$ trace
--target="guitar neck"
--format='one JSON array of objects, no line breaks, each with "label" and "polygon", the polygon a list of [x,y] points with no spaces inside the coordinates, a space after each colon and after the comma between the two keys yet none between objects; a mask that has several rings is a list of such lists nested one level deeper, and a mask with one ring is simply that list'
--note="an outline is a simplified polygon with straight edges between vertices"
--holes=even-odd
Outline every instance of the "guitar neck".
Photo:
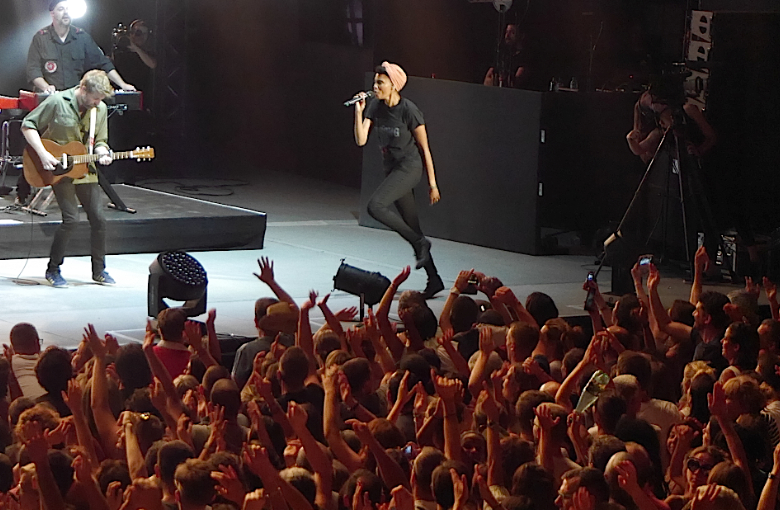
[{"label": "guitar neck", "polygon": [[[90,155],[81,155],[73,156],[69,157],[74,165],[81,164],[86,164],[95,162],[99,160],[103,155],[99,154],[92,154]],[[130,159],[134,158],[134,151],[125,151],[123,152],[115,152],[111,153],[112,158],[113,160],[124,159]]]}]

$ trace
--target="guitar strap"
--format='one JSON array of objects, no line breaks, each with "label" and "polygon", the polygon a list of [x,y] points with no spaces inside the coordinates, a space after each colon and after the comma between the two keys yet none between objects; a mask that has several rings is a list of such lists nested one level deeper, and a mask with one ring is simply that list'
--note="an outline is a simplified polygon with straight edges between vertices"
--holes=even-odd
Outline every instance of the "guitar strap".
[{"label": "guitar strap", "polygon": [[90,109],[90,122],[88,142],[87,144],[88,154],[92,155],[94,153],[95,133],[96,118],[97,112],[97,108],[94,107]]}]

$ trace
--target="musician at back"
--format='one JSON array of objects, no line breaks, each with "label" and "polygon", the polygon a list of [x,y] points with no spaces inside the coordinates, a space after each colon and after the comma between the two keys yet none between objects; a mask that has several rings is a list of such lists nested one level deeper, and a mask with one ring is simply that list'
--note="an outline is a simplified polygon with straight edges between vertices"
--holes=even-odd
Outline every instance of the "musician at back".
[{"label": "musician at back", "polygon": [[27,69],[27,78],[37,90],[48,92],[53,92],[70,88],[76,86],[84,73],[89,70],[98,69],[105,71],[111,81],[123,90],[132,91],[136,90],[134,86],[125,82],[110,60],[97,45],[89,34],[79,27],[73,26],[69,13],[67,0],[52,0],[49,5],[52,20],[52,24],[38,31],[33,38],[28,54]]},{"label": "musician at back", "polygon": [[[93,70],[86,73],[78,86],[54,94],[26,116],[22,124],[22,133],[30,147],[40,159],[42,171],[53,171],[61,161],[61,154],[50,154],[43,144],[41,136],[62,145],[76,141],[89,147],[92,139],[94,154],[101,156],[98,162],[102,165],[110,165],[112,159],[108,144],[107,107],[101,100],[113,94],[113,89],[106,73],[101,70]],[[66,287],[67,283],[60,271],[68,241],[79,220],[78,201],[82,204],[90,224],[91,244],[92,278],[95,282],[108,285],[115,283],[105,270],[106,236],[106,223],[104,213],[104,197],[93,165],[88,174],[82,178],[75,180],[69,177],[64,177],[52,185],[62,216],[62,222],[54,236],[46,276],[47,281],[54,287]]]}]

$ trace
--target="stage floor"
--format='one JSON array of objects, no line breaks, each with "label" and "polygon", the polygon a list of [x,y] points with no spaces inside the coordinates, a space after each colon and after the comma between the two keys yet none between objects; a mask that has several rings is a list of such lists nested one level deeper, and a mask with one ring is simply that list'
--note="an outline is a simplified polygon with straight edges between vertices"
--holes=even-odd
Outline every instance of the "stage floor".
[{"label": "stage floor", "polygon": [[[268,213],[263,249],[196,252],[192,254],[208,271],[208,307],[217,309],[217,331],[253,337],[253,305],[256,298],[271,295],[270,290],[253,276],[259,256],[272,258],[277,281],[301,304],[307,298],[309,289],[316,289],[323,295],[332,289],[332,279],[342,259],[352,265],[393,278],[405,265],[414,263],[411,248],[394,232],[361,227],[357,223],[360,190],[276,172],[243,170],[251,181],[177,179],[137,182],[138,186],[181,195],[189,196],[244,209]],[[68,257],[61,271],[71,286],[57,290],[45,283],[46,258],[20,258],[0,261],[0,338],[7,344],[10,329],[17,322],[29,322],[37,326],[44,343],[75,348],[87,323],[93,323],[99,331],[111,331],[123,341],[142,340],[145,323],[148,269],[158,252],[108,255],[106,268],[119,283],[114,287],[105,287],[92,283],[89,257]],[[522,299],[532,291],[542,291],[554,297],[562,316],[581,315],[584,293],[581,288],[588,271],[595,269],[593,256],[531,256],[432,238],[432,253],[446,286],[451,286],[459,270],[473,268],[498,277]],[[668,277],[662,280],[661,295],[667,305],[677,298],[687,299],[689,288],[681,279]],[[358,298],[336,290],[328,302],[335,309],[358,304]],[[422,289],[425,285],[425,272],[415,270],[401,289]],[[446,291],[428,303],[438,315],[446,298]],[[603,291],[609,291],[610,271],[607,267],[600,275]],[[317,308],[311,315],[314,323],[322,322]],[[211,235],[194,224],[196,235]],[[0,207],[9,203],[8,197],[1,197]],[[727,291],[736,287],[720,286]]]}]

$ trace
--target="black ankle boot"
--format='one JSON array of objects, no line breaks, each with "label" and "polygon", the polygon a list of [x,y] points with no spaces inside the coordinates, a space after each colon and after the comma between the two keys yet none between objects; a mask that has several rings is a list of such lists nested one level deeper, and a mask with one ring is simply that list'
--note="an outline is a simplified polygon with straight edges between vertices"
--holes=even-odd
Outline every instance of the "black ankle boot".
[{"label": "black ankle boot", "polygon": [[442,280],[438,274],[428,277],[428,281],[426,286],[422,293],[425,300],[430,299],[434,297],[437,293],[442,291],[445,288]]},{"label": "black ankle boot", "polygon": [[431,261],[431,253],[430,255],[431,243],[424,237],[414,245],[416,257],[416,269],[420,269],[422,268]]}]

